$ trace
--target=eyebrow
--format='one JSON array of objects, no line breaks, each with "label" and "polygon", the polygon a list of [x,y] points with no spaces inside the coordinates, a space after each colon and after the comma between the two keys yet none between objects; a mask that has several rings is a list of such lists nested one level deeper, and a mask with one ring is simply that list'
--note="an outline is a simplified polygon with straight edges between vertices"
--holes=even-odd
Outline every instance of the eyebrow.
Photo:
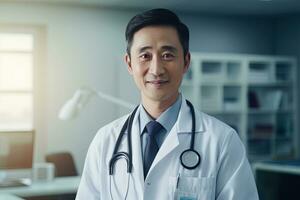
[{"label": "eyebrow", "polygon": [[163,48],[161,49],[169,51],[176,53],[178,52],[177,48],[173,46],[167,45],[161,47]]},{"label": "eyebrow", "polygon": [[146,46],[142,47],[138,49],[138,53],[144,52],[145,51],[149,49],[153,49],[152,48],[151,46]]},{"label": "eyebrow", "polygon": [[[169,45],[165,45],[160,48],[163,50],[167,50],[175,53],[178,52],[177,48],[173,46]],[[145,51],[149,49],[153,49],[152,48],[151,46],[146,46],[142,47],[138,49],[138,53],[144,52]]]}]

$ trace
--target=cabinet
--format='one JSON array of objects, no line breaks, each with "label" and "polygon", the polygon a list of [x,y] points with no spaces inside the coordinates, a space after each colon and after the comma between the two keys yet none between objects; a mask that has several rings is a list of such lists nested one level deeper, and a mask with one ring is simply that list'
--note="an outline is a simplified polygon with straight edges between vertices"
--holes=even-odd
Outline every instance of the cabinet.
[{"label": "cabinet", "polygon": [[293,158],[298,154],[296,122],[297,118],[297,102],[296,59],[292,57],[252,55],[234,54],[215,54],[191,53],[191,63],[189,71],[186,73],[182,83],[181,90],[185,97],[191,100],[195,107],[223,121],[235,129],[238,133],[246,148],[250,162],[251,161]]}]

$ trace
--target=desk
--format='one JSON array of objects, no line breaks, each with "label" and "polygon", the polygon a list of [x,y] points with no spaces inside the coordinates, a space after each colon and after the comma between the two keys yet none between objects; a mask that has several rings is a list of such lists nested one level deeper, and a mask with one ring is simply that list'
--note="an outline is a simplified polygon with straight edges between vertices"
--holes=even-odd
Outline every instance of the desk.
[{"label": "desk", "polygon": [[19,197],[7,194],[0,194],[0,200],[24,200],[20,198]]},{"label": "desk", "polygon": [[300,161],[283,161],[281,162],[274,162],[258,163],[253,165],[255,172],[256,181],[259,194],[261,200],[290,200],[299,199],[300,172]]},{"label": "desk", "polygon": [[262,170],[272,172],[286,173],[289,174],[300,175],[300,162],[298,161],[288,162],[288,161],[286,162],[272,162],[260,163],[256,163],[253,165],[255,173],[256,171]]},{"label": "desk", "polygon": [[35,182],[31,185],[30,186],[18,187],[13,187],[0,189],[0,195],[3,194],[10,194],[22,197],[28,197],[47,196],[65,194],[75,194],[78,188],[81,176],[76,176],[74,177],[62,177],[56,178],[52,181],[46,182]]}]

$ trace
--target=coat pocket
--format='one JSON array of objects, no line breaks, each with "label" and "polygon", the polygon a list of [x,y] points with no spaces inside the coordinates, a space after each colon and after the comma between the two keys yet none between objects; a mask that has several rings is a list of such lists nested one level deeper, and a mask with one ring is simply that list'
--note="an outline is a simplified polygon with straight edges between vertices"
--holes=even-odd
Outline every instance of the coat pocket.
[{"label": "coat pocket", "polygon": [[186,177],[182,176],[180,177],[170,177],[169,182],[169,199],[172,200],[190,199],[193,200],[209,200],[213,199],[214,195],[215,187],[215,177]]}]

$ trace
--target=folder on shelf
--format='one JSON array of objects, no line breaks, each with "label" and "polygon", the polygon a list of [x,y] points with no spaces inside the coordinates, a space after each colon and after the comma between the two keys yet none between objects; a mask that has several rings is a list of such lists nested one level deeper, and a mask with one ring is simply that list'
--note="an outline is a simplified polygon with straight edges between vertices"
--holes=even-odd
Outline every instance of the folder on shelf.
[{"label": "folder on shelf", "polygon": [[256,93],[252,91],[249,91],[248,96],[248,104],[249,108],[259,108],[259,101]]},{"label": "folder on shelf", "polygon": [[273,90],[275,91],[270,91],[263,94],[262,96],[262,100],[263,108],[270,110],[274,110],[275,111],[279,109],[280,107],[281,102],[283,94],[282,91],[278,90]]},{"label": "folder on shelf", "polygon": [[269,139],[271,136],[274,130],[274,128],[272,124],[256,124],[254,128],[252,133],[252,137],[256,139]]}]

